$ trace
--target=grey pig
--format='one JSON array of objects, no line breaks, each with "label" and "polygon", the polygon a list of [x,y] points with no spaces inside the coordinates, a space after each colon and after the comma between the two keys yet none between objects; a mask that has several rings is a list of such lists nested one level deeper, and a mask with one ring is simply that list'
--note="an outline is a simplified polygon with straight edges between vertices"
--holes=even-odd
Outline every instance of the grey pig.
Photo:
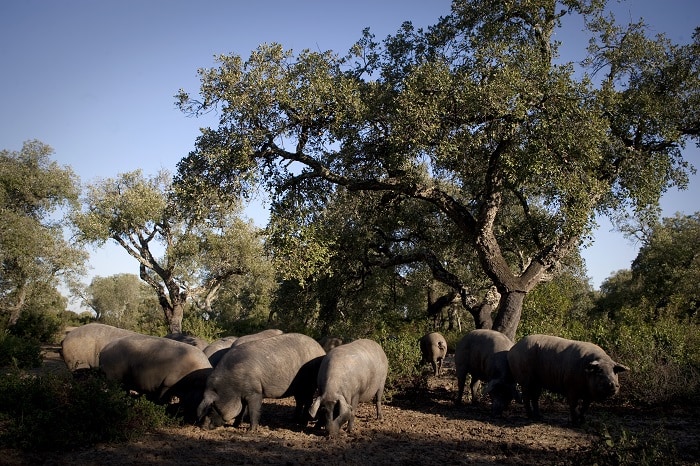
[{"label": "grey pig", "polygon": [[422,358],[421,363],[430,363],[435,376],[439,376],[441,371],[442,365],[447,352],[447,344],[445,338],[438,332],[431,332],[420,338],[419,342]]},{"label": "grey pig", "polygon": [[583,422],[585,413],[592,401],[601,401],[618,393],[619,389],[618,373],[629,370],[629,368],[614,361],[598,346],[590,342],[576,341],[548,335],[530,335],[517,342],[508,353],[508,360],[514,378],[521,386],[527,417],[540,419],[539,398],[543,389],[563,395],[567,398],[570,409],[570,421],[575,424]]},{"label": "grey pig", "polygon": [[209,377],[203,399],[198,408],[197,415],[203,428],[213,428],[233,422],[239,426],[247,407],[250,421],[250,430],[256,430],[259,422],[263,398],[282,398],[294,395],[296,403],[295,417],[300,420],[311,403],[316,386],[316,376],[319,364],[326,351],[312,338],[299,333],[288,333],[247,343],[231,349],[221,360]]},{"label": "grey pig", "polygon": [[361,339],[334,348],[323,358],[318,374],[318,386],[320,395],[315,399],[309,412],[312,418],[316,417],[318,410],[322,409],[325,420],[325,427],[328,435],[335,435],[346,422],[348,432],[352,431],[354,420],[354,413],[359,402],[366,402],[374,400],[376,407],[376,415],[379,420],[383,419],[381,406],[384,388],[388,371],[388,360],[381,346],[373,340]]},{"label": "grey pig", "polygon": [[204,391],[206,379],[212,369],[207,357],[200,349],[186,343],[164,338],[142,335],[122,337],[105,346],[99,357],[100,369],[110,379],[119,381],[128,389],[145,394],[148,398],[158,402],[169,403],[174,399],[178,400],[187,421],[195,421],[195,411]]},{"label": "grey pig", "polygon": [[478,402],[477,391],[482,381],[487,383],[484,392],[490,395],[492,402],[492,414],[499,416],[517,394],[515,385],[508,362],[508,353],[513,344],[511,340],[503,334],[497,331],[485,329],[477,329],[468,333],[458,342],[455,353],[455,361],[458,385],[457,404],[461,403],[464,391],[467,374],[471,375],[470,391],[473,405]]},{"label": "grey pig", "polygon": [[90,323],[74,329],[67,333],[61,343],[61,355],[69,370],[73,371],[80,369],[99,368],[99,355],[105,345],[115,340],[126,336],[139,335],[135,332],[104,324],[96,323]]}]

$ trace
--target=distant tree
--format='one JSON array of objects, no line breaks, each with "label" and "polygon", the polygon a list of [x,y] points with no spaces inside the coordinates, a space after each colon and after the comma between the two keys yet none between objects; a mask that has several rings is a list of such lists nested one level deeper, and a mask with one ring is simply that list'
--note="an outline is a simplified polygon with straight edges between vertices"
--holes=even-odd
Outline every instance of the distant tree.
[{"label": "distant tree", "polygon": [[521,335],[536,333],[552,334],[568,338],[581,339],[586,339],[586,322],[590,321],[591,315],[595,307],[595,296],[583,266],[583,261],[579,256],[576,260],[572,260],[547,282],[542,283],[528,294],[523,305],[523,317],[519,331]]},{"label": "distant tree", "polygon": [[[699,91],[700,33],[690,45],[675,45],[663,36],[648,38],[642,23],[621,27],[603,13],[604,0],[506,2],[454,0],[451,12],[426,30],[417,30],[408,22],[379,45],[368,30],[347,56],[307,50],[295,55],[278,44],[261,45],[246,62],[238,55],[220,55],[217,68],[200,70],[200,98],[181,91],[177,97],[181,109],[190,115],[217,109],[220,126],[203,130],[194,151],[178,165],[177,184],[193,198],[214,190],[236,197],[261,181],[272,189],[275,203],[293,197],[302,211],[324,208],[327,195],[336,191],[386,193],[426,204],[443,224],[456,231],[454,243],[475,250],[481,269],[502,295],[492,327],[514,338],[526,295],[588,238],[596,215],[630,211],[641,217],[655,218],[659,197],[670,186],[686,186],[690,169],[681,152],[688,139],[700,136]],[[568,15],[581,15],[592,38],[585,63],[588,75],[559,60],[560,41],[556,31]],[[408,223],[400,228],[419,235],[418,226]],[[459,278],[458,268],[447,271]]]},{"label": "distant tree", "polygon": [[[139,171],[134,171],[90,185],[84,200],[85,209],[72,216],[77,235],[83,241],[100,245],[111,238],[139,262],[139,277],[155,291],[170,332],[182,332],[182,317],[190,297],[196,301],[211,302],[222,284],[233,276],[247,273],[261,246],[257,249],[248,242],[257,235],[252,225],[237,218],[239,207],[233,204],[208,204],[203,198],[189,205],[181,204],[171,189],[170,175],[164,171],[148,179]],[[248,249],[239,249],[244,242]]]},{"label": "distant tree", "polygon": [[622,269],[615,272],[608,277],[601,283],[600,290],[596,299],[595,313],[614,319],[618,311],[625,306],[631,306],[638,305],[640,301],[640,293],[637,284],[633,281],[631,270],[627,269]]},{"label": "distant tree", "polygon": [[649,236],[645,240],[631,266],[632,278],[633,282],[637,282],[640,293],[656,311],[658,315],[668,314],[685,320],[693,319],[697,321],[700,309],[700,290],[698,286],[700,279],[700,211],[690,215],[677,214],[673,217],[665,218],[651,228]]},{"label": "distant tree", "polygon": [[136,275],[124,273],[105,277],[95,276],[87,288],[83,303],[94,311],[96,320],[123,328],[135,329],[134,323],[138,320],[138,316],[143,312],[143,304],[153,297],[152,289]]},{"label": "distant tree", "polygon": [[639,251],[632,263],[630,269],[621,270],[610,276],[601,284],[600,295],[597,301],[597,311],[614,319],[622,308],[634,308],[645,314],[645,319],[652,321],[668,317],[678,319],[683,322],[697,322],[700,308],[700,293],[697,284],[700,279],[700,212],[689,215],[677,213],[674,217],[665,218],[653,225],[638,228],[636,236],[642,243]]},{"label": "distant tree", "polygon": [[43,303],[57,303],[55,298],[60,280],[67,282],[74,281],[82,271],[87,256],[85,252],[68,243],[63,237],[64,214],[77,205],[79,193],[79,180],[70,168],[60,166],[51,160],[52,148],[36,140],[25,142],[19,152],[0,150],[0,212],[2,219],[0,226],[0,311],[4,325],[15,325],[31,301],[40,308],[46,308]]}]

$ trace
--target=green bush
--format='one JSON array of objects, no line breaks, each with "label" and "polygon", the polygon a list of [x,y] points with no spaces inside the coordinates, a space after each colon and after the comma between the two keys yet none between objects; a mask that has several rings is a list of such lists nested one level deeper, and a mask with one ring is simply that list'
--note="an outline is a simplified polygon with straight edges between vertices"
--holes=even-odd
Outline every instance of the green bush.
[{"label": "green bush", "polygon": [[13,335],[27,339],[33,339],[45,343],[57,343],[60,339],[61,332],[64,327],[64,324],[59,316],[51,313],[35,311],[30,310],[22,313],[16,324],[8,329]]},{"label": "green bush", "polygon": [[623,396],[638,404],[664,404],[678,401],[700,403],[700,329],[697,325],[681,323],[672,318],[651,322],[622,318],[611,324],[608,333],[597,343],[605,348],[614,359],[630,367],[631,371],[624,376],[621,392]]},{"label": "green bush", "polygon": [[183,331],[189,335],[195,336],[211,342],[219,338],[223,335],[223,331],[213,319],[208,320],[203,318],[195,312],[189,312],[184,315],[182,325]]},{"label": "green bush", "polygon": [[377,338],[387,357],[389,365],[389,370],[386,385],[389,396],[400,387],[405,385],[414,386],[420,375],[420,362],[421,358],[418,340],[422,336],[417,333],[409,331],[404,331],[393,335],[381,336]]},{"label": "green bush", "polygon": [[675,464],[674,460],[677,456],[674,446],[674,442],[663,433],[659,432],[648,433],[644,432],[634,435],[623,428],[609,428],[603,424],[599,440],[593,444],[593,448],[587,452],[583,452],[579,460],[579,464],[622,465],[649,466],[663,464]]},{"label": "green bush", "polygon": [[4,427],[0,432],[0,445],[4,447],[37,450],[64,450],[87,446],[106,441],[125,441],[141,436],[146,432],[169,422],[164,407],[155,405],[142,398],[131,398],[116,384],[108,381],[97,372],[89,372],[75,378],[68,374],[33,377],[16,371],[0,377],[0,423]]},{"label": "green bush", "polygon": [[11,334],[6,331],[0,333],[0,367],[6,367],[10,366],[21,369],[39,367],[42,363],[41,347],[37,340],[22,338]]}]

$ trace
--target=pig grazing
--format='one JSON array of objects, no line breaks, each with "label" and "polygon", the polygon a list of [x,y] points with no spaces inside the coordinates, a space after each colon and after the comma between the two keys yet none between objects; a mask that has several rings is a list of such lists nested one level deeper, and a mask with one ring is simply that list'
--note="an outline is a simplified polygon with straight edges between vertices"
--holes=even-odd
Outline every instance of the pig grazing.
[{"label": "pig grazing", "polygon": [[272,337],[277,336],[283,334],[283,331],[278,329],[267,329],[254,334],[245,335],[238,338],[232,343],[231,347],[236,347],[250,342]]},{"label": "pig grazing", "polygon": [[311,403],[316,386],[316,376],[320,362],[325,353],[321,346],[312,338],[298,333],[289,333],[262,339],[231,348],[215,368],[207,381],[203,399],[197,410],[197,415],[204,428],[213,428],[235,421],[233,425],[239,425],[247,407],[250,423],[250,430],[255,430],[259,423],[263,398],[281,398],[294,396],[296,403],[295,417],[300,421]]},{"label": "pig grazing", "polygon": [[212,368],[206,356],[200,349],[188,344],[169,339],[143,335],[135,335],[115,340],[104,347],[99,358],[100,368],[107,378],[121,382],[126,388],[144,394],[151,400],[169,403],[174,397],[178,399],[186,417],[194,420],[195,410],[201,399],[204,389],[206,379]]},{"label": "pig grazing", "polygon": [[183,333],[169,333],[162,338],[170,339],[188,344],[196,347],[203,351],[207,347],[209,343],[205,340],[201,338]]},{"label": "pig grazing", "polygon": [[471,375],[470,391],[473,405],[478,402],[477,392],[481,381],[488,382],[484,390],[492,398],[492,413],[499,416],[511,401],[516,393],[516,388],[508,363],[508,353],[513,344],[511,340],[503,334],[497,331],[484,329],[477,329],[468,333],[458,342],[455,353],[455,361],[458,385],[457,404],[461,403],[467,375]]},{"label": "pig grazing", "polygon": [[343,344],[342,339],[336,337],[324,336],[319,342],[326,352],[327,352],[334,348]]},{"label": "pig grazing", "polygon": [[349,433],[352,429],[354,422],[354,413],[359,402],[366,402],[374,400],[376,407],[376,415],[378,420],[383,418],[381,407],[384,388],[388,371],[388,360],[381,346],[372,340],[362,339],[333,348],[323,359],[318,374],[318,383],[319,395],[315,400],[309,411],[310,416],[315,418],[320,408],[325,418],[325,428],[329,435],[335,435],[347,421]]},{"label": "pig grazing", "polygon": [[232,344],[236,341],[237,337],[233,336],[227,336],[213,342],[208,345],[203,350],[204,354],[208,357],[212,367],[216,367],[216,366],[230,348]]},{"label": "pig grazing", "polygon": [[[616,394],[619,390],[618,373],[630,369],[612,360],[599,346],[592,343],[565,339],[559,337],[546,335],[530,335],[522,339],[512,347],[508,354],[508,361],[515,380],[521,385],[524,403],[527,415],[532,418],[540,418],[538,401],[543,389],[563,395],[567,398],[570,409],[570,421],[575,424],[583,422],[585,413],[592,401],[601,401]],[[583,401],[579,409],[579,401]]]},{"label": "pig grazing", "polygon": [[421,363],[430,363],[432,367],[435,376],[439,376],[441,370],[442,364],[447,352],[447,344],[445,339],[439,332],[433,332],[425,335],[419,340],[420,349],[422,357]]},{"label": "pig grazing", "polygon": [[61,343],[61,354],[69,370],[96,368],[99,366],[99,355],[103,347],[114,340],[127,336],[140,335],[135,332],[99,323],[92,323],[78,327],[67,333]]}]

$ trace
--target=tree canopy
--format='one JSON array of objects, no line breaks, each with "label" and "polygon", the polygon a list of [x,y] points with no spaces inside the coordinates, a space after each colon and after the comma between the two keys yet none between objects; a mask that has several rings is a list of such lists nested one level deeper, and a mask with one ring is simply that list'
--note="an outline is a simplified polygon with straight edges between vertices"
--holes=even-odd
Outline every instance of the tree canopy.
[{"label": "tree canopy", "polygon": [[51,160],[52,148],[35,140],[25,142],[20,151],[0,150],[0,211],[3,220],[0,226],[0,310],[5,324],[14,325],[29,302],[38,303],[44,300],[54,301],[56,295],[60,296],[56,289],[60,277],[69,282],[82,272],[86,254],[66,241],[63,236],[64,214],[77,205],[79,190],[79,181],[71,169],[61,166]]},{"label": "tree canopy", "polygon": [[88,186],[84,201],[85,208],[72,217],[79,240],[90,243],[101,244],[111,239],[125,249],[139,263],[139,277],[155,291],[170,332],[181,332],[183,315],[189,298],[196,304],[208,308],[222,285],[233,276],[251,272],[262,253],[262,243],[254,226],[240,219],[238,205],[232,204],[201,207],[207,203],[180,205],[172,190],[170,176],[166,171],[148,178],[139,171],[120,174],[115,178],[103,180]]},{"label": "tree canopy", "polygon": [[639,308],[638,313],[651,322],[667,317],[688,323],[697,323],[700,306],[700,294],[697,285],[700,274],[700,212],[689,215],[676,214],[672,217],[665,218],[645,229],[640,236],[641,246],[637,256],[631,264],[631,269],[622,270],[607,279],[601,286],[601,296],[598,303],[601,312],[614,317],[624,308]]},{"label": "tree canopy", "polygon": [[[520,319],[524,297],[588,237],[597,214],[655,214],[660,195],[670,186],[685,186],[691,169],[681,155],[684,145],[699,134],[700,34],[696,33],[692,44],[676,45],[663,36],[649,37],[642,23],[619,27],[605,12],[603,0],[505,2],[456,0],[448,14],[423,31],[405,22],[396,33],[377,43],[368,29],[348,54],[304,50],[297,54],[279,44],[260,45],[247,60],[236,54],[219,56],[217,67],[200,70],[201,87],[197,98],[182,90],[176,98],[182,111],[195,114],[216,109],[219,113],[219,127],[203,129],[193,152],[179,163],[176,184],[193,199],[213,190],[233,198],[261,182],[271,190],[275,205],[292,206],[302,214],[324,208],[334,196],[363,192],[380,198],[388,193],[407,204],[418,202],[450,232],[457,248],[475,250],[480,269],[502,295],[492,327],[513,338]],[[554,34],[568,15],[582,16],[591,38],[584,73],[559,59],[561,45]],[[437,257],[438,248],[426,247],[454,279],[452,285],[459,294],[470,287],[459,256]],[[396,224],[390,237],[421,234],[418,220]],[[300,217],[302,225],[315,217]]]}]

